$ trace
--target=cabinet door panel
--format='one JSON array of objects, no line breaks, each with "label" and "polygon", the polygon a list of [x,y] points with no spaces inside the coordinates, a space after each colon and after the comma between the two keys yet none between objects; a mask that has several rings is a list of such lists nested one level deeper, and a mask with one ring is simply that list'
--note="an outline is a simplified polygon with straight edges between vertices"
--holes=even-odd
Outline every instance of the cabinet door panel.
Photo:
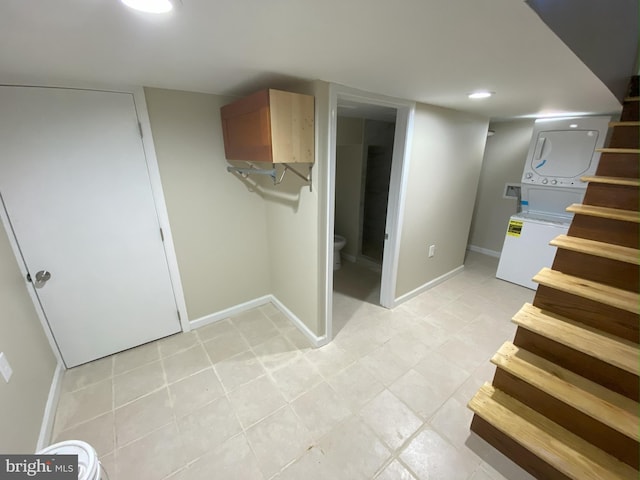
[{"label": "cabinet door panel", "polygon": [[225,154],[228,160],[240,160],[272,162],[272,156],[270,126],[268,109],[264,108],[259,110],[223,119],[223,129],[225,144]]},{"label": "cabinet door panel", "polygon": [[225,147],[225,155],[228,160],[259,161],[273,163],[313,163],[315,154],[314,141],[315,134],[314,125],[314,96],[304,95],[270,89],[261,91],[222,107],[221,114]]},{"label": "cabinet door panel", "polygon": [[269,112],[269,90],[264,90],[222,107],[221,114],[226,158],[230,160],[239,160],[272,162],[270,113]]}]

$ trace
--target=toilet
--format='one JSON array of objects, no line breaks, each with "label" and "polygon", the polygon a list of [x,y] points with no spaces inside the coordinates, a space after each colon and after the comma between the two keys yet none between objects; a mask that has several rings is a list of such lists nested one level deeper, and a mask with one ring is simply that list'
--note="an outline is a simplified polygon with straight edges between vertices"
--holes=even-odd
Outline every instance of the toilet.
[{"label": "toilet", "polygon": [[43,449],[37,452],[38,455],[78,455],[78,480],[100,480],[104,478],[109,478],[101,475],[102,468],[95,450],[92,446],[85,442],[78,440],[70,440],[57,443]]},{"label": "toilet", "polygon": [[340,235],[334,234],[334,240],[333,271],[341,269],[341,259],[340,252],[342,248],[346,245],[346,239]]}]

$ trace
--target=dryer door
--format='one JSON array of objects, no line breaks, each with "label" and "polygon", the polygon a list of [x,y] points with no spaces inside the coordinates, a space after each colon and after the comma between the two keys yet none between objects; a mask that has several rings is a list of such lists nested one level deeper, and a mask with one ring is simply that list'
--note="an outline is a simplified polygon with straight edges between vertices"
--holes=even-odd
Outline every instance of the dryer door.
[{"label": "dryer door", "polygon": [[549,178],[573,178],[584,174],[589,170],[599,134],[598,130],[553,130],[538,132],[535,151],[530,161],[529,168],[538,175]]}]

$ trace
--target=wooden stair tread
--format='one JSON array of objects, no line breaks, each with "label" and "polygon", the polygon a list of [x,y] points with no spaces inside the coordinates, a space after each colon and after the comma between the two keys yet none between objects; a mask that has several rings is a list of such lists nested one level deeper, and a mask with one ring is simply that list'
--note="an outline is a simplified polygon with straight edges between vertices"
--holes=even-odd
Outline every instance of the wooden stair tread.
[{"label": "wooden stair tread", "polygon": [[640,294],[633,292],[624,290],[581,278],[561,273],[546,267],[533,277],[533,281],[539,284],[567,293],[572,294],[626,311],[637,314],[640,300]]},{"label": "wooden stair tread", "polygon": [[582,204],[573,204],[566,208],[566,211],[571,212],[575,214],[579,214],[629,222],[640,223],[640,215],[638,211],[626,210]]},{"label": "wooden stair tread", "polygon": [[543,310],[526,302],[521,309],[515,314],[512,320],[518,326],[543,336],[563,345],[591,356],[635,375],[640,375],[640,350],[639,346],[630,341],[556,314]]},{"label": "wooden stair tread", "polygon": [[628,247],[576,237],[565,235],[560,235],[550,241],[550,245],[563,249],[623,262],[635,265],[640,265],[640,250]]},{"label": "wooden stair tread", "polygon": [[636,148],[600,148],[596,149],[597,152],[606,153],[618,153],[631,154],[635,153],[640,154],[640,149]]},{"label": "wooden stair tread", "polygon": [[624,102],[636,102],[640,101],[640,96],[634,96],[632,97],[626,97],[624,98]]},{"label": "wooden stair tread", "polygon": [[525,405],[486,383],[469,402],[468,407],[481,418],[566,476],[578,480],[637,480],[639,472],[558,425]]},{"label": "wooden stair tread", "polygon": [[640,405],[632,400],[608,389],[530,352],[526,350],[519,348],[510,342],[505,342],[492,358],[491,362],[499,368],[505,371],[566,404],[636,441],[640,440],[639,419],[637,413]]},{"label": "wooden stair tread", "polygon": [[609,122],[609,127],[640,127],[640,121],[611,121],[613,122]]},{"label": "wooden stair tread", "polygon": [[640,187],[640,179],[638,179],[627,177],[618,177],[596,176],[585,176],[581,177],[581,181],[585,182],[598,183],[627,186]]}]

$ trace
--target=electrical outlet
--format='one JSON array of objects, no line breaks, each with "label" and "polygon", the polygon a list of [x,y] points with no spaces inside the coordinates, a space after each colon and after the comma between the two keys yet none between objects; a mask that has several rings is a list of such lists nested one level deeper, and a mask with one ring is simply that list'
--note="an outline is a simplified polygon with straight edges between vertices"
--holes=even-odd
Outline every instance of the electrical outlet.
[{"label": "electrical outlet", "polygon": [[11,377],[13,372],[11,367],[7,359],[5,354],[2,352],[0,352],[0,372],[4,378],[6,383],[8,383]]},{"label": "electrical outlet", "polygon": [[429,258],[434,257],[435,253],[435,245],[430,245],[428,250],[428,254]]}]

